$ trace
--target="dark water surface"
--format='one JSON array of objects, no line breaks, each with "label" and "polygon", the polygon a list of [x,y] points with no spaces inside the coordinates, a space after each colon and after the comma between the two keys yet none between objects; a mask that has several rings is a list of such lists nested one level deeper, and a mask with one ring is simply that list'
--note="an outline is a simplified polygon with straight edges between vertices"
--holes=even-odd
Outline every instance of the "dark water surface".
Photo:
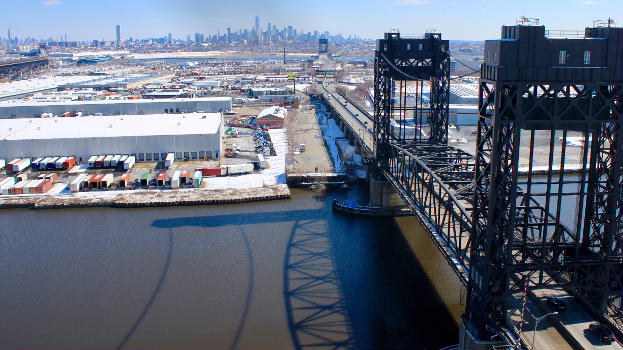
[{"label": "dark water surface", "polygon": [[[458,282],[430,241],[422,234],[413,219],[361,219],[332,214],[330,203],[333,198],[364,199],[363,191],[357,188],[346,192],[319,193],[295,190],[290,200],[226,206],[132,209],[0,210],[0,348],[127,349],[247,349],[306,348],[318,343],[331,347],[342,345],[359,348],[434,348],[457,343],[457,317],[460,313]],[[409,246],[419,250],[416,258]]]}]

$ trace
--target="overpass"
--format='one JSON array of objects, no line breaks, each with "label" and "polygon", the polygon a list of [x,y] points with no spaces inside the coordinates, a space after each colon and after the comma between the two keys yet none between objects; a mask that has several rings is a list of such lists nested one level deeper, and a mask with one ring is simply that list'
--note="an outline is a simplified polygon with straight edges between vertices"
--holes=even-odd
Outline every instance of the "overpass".
[{"label": "overpass", "polygon": [[[371,181],[388,182],[418,219],[468,290],[467,306],[461,328],[460,347],[466,349],[487,349],[504,339],[511,343],[521,338],[511,321],[513,300],[521,291],[561,290],[579,302],[578,310],[586,308],[593,319],[608,323],[622,338],[623,254],[623,70],[623,28],[587,28],[584,39],[571,40],[546,38],[543,26],[516,26],[502,27],[502,39],[486,41],[479,90],[479,117],[474,155],[447,145],[449,73],[448,41],[431,32],[421,39],[404,39],[397,33],[388,33],[377,44],[375,64],[374,117],[367,114],[335,93],[334,84],[322,84],[321,96],[353,141],[360,145],[372,168]],[[567,175],[564,170],[572,158],[571,138],[581,139],[579,174]],[[565,326],[567,341],[577,347],[586,339],[580,330]],[[538,174],[533,169],[538,162],[545,162],[546,171]],[[371,116],[375,124],[372,130],[360,131]],[[527,175],[520,174],[519,166],[523,161],[528,167]]]},{"label": "overpass", "polygon": [[39,58],[19,59],[21,60],[0,62],[0,79],[5,78],[14,79],[19,77],[25,72],[35,70],[47,66],[49,62],[48,58],[38,57]]}]

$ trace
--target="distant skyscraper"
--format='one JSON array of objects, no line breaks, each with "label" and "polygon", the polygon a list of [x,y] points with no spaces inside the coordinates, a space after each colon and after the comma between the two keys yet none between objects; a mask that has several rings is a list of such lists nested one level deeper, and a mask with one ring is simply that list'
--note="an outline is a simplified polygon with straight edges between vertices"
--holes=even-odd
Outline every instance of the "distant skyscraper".
[{"label": "distant skyscraper", "polygon": [[8,43],[11,44],[12,37],[11,28],[9,25],[8,32]]},{"label": "distant skyscraper", "polygon": [[120,25],[116,25],[116,44],[118,47],[121,43],[121,38]]},{"label": "distant skyscraper", "polygon": [[172,33],[168,33],[168,37],[167,40],[168,38],[168,43],[172,43]]},{"label": "distant skyscraper", "polygon": [[260,20],[259,16],[256,16],[255,19],[255,25],[254,30],[255,28],[256,33],[260,33]]}]

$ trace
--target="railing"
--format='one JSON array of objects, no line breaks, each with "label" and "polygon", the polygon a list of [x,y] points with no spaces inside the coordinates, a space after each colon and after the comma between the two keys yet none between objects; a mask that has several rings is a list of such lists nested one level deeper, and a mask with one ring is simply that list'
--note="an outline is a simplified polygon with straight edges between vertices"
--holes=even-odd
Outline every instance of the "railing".
[{"label": "railing", "polygon": [[398,191],[401,196],[418,217],[461,279],[463,283],[467,283],[469,267],[469,259],[468,255],[471,243],[470,236],[472,226],[471,217],[440,178],[419,158],[407,150],[397,145],[391,145],[389,169],[380,169]]}]

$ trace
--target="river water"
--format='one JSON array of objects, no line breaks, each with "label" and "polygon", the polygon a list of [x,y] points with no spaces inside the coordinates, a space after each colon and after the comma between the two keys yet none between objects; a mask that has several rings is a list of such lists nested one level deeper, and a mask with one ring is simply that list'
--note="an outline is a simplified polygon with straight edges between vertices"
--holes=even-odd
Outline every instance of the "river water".
[{"label": "river water", "polygon": [[[349,191],[320,193],[296,189],[289,200],[226,206],[132,209],[5,210],[0,212],[0,345],[4,348],[120,349],[209,348],[217,349],[306,348],[317,342],[332,346],[339,344],[360,348],[436,348],[457,343],[457,318],[461,311],[458,301],[458,282],[430,241],[419,229],[413,218],[387,219],[363,219],[332,214],[331,199],[365,200],[365,189],[355,188]],[[409,245],[420,251],[415,255]]]},{"label": "river water", "polygon": [[[367,202],[367,187],[362,185],[348,190],[318,192],[292,189],[292,198],[288,200],[217,206],[129,209],[98,208],[54,210],[0,210],[0,348],[93,349],[282,349],[332,348],[435,349],[458,343],[458,320],[464,308],[464,289],[437,249],[414,218],[356,218],[331,213],[332,199]],[[335,123],[325,117],[323,108],[317,107],[318,119],[324,136],[340,136]]]}]

